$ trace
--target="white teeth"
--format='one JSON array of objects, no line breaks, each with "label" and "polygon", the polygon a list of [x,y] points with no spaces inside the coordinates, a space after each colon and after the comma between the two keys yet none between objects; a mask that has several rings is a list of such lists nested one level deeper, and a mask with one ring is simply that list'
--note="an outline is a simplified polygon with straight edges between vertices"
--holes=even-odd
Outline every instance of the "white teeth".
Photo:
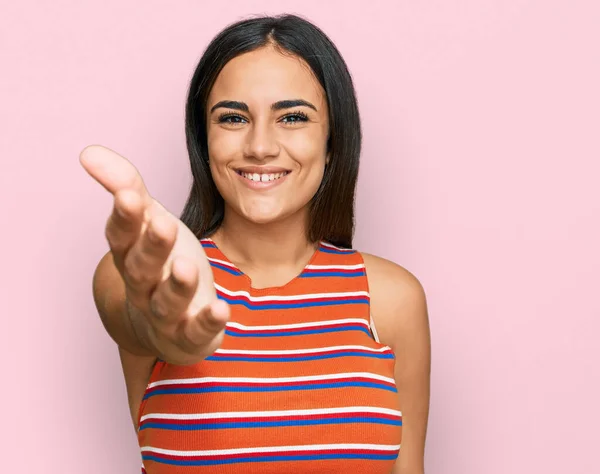
[{"label": "white teeth", "polygon": [[247,173],[241,172],[240,174],[245,178],[256,182],[260,181],[261,182],[266,182],[273,181],[282,177],[286,175],[287,172],[267,174]]}]

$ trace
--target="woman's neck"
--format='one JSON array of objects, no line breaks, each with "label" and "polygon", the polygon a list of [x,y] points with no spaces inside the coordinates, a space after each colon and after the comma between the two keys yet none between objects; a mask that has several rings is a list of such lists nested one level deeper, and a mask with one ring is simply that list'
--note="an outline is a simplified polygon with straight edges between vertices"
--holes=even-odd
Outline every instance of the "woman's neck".
[{"label": "woman's neck", "polygon": [[285,267],[303,267],[313,254],[318,244],[309,242],[307,237],[308,209],[303,210],[281,221],[267,224],[256,224],[245,219],[230,210],[226,209],[223,222],[219,228],[211,237],[219,248],[238,268],[259,269],[275,269]]}]

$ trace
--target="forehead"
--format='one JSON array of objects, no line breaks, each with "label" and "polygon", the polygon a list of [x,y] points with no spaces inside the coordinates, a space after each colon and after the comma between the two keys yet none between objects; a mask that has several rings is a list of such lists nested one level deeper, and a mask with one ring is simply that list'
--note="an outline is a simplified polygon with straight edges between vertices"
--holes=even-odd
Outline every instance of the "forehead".
[{"label": "forehead", "polygon": [[326,104],[324,91],[308,65],[300,58],[296,56],[282,53],[272,47],[265,47],[236,57],[227,63],[218,75],[209,95],[208,102],[208,109],[214,103],[221,100],[238,100],[247,102],[249,106],[269,105],[274,102],[287,99],[303,99],[311,102],[320,109]]}]

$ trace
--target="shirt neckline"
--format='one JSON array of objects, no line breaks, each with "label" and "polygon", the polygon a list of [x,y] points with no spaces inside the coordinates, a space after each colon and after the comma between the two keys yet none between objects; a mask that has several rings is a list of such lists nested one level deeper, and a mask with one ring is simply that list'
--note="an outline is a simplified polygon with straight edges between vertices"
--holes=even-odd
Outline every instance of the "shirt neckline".
[{"label": "shirt neckline", "polygon": [[279,286],[273,286],[262,288],[257,288],[253,287],[251,278],[237,267],[225,254],[218,246],[212,238],[208,237],[203,240],[210,242],[219,255],[219,257],[235,270],[239,273],[239,277],[243,278],[247,283],[248,288],[254,293],[263,293],[276,292],[284,290],[295,284],[298,280],[302,278],[306,271],[314,262],[320,253],[322,242],[320,242],[309,260],[303,268],[300,273],[284,284]]}]

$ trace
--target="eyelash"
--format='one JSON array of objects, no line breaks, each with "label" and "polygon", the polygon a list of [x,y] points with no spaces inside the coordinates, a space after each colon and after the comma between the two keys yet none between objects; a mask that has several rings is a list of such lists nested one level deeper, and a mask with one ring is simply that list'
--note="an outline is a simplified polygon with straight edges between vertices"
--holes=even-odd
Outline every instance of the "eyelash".
[{"label": "eyelash", "polygon": [[[287,114],[281,118],[281,120],[293,117],[298,118],[292,122],[284,122],[287,124],[291,124],[299,122],[304,122],[308,121],[308,117],[303,111],[298,111]],[[236,113],[226,112],[218,115],[218,123],[223,123],[238,124],[242,122],[227,122],[227,119],[232,118],[239,118],[244,120],[248,120],[246,118]]]}]

